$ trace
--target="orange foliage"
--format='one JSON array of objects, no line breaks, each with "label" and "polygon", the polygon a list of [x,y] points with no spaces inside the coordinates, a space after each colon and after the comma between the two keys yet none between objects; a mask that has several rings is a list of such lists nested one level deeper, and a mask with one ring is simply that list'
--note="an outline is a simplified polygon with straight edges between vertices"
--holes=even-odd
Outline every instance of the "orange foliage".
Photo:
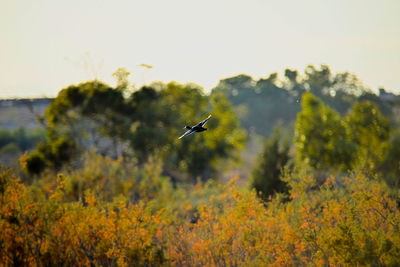
[{"label": "orange foliage", "polygon": [[[295,198],[285,204],[274,197],[268,204],[260,202],[255,193],[229,183],[225,185],[201,184],[185,189],[174,189],[178,196],[163,187],[154,198],[134,202],[123,195],[116,196],[110,201],[102,201],[94,190],[86,190],[82,198],[78,200],[68,199],[68,176],[59,175],[55,186],[38,189],[22,184],[9,170],[0,174],[0,265],[28,265],[109,266],[158,265],[199,266],[259,266],[314,265],[318,266],[333,265],[397,265],[400,258],[400,213],[397,205],[398,195],[393,195],[384,184],[361,175],[341,179],[330,177],[318,190],[290,192]],[[298,188],[292,184],[292,190]]]}]

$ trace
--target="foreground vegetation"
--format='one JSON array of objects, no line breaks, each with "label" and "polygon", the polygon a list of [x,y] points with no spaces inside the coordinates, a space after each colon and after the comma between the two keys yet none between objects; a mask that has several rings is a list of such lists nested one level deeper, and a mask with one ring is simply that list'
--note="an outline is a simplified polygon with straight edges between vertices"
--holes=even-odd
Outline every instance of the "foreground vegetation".
[{"label": "foreground vegetation", "polygon": [[0,215],[0,257],[5,265],[112,265],[128,266],[137,265],[183,265],[187,266],[234,265],[317,265],[397,265],[400,257],[400,215],[399,211],[400,195],[397,191],[390,190],[385,183],[361,174],[339,177],[330,176],[322,184],[318,184],[318,179],[309,174],[287,173],[284,178],[290,188],[287,201],[283,195],[276,195],[267,202],[262,203],[254,191],[236,186],[234,180],[225,185],[215,181],[193,185],[173,185],[170,179],[161,175],[161,167],[155,159],[147,163],[143,169],[136,168],[135,164],[91,154],[86,156],[85,168],[61,173],[56,177],[50,173],[31,185],[24,185],[8,170],[3,171],[0,177],[1,210]]}]

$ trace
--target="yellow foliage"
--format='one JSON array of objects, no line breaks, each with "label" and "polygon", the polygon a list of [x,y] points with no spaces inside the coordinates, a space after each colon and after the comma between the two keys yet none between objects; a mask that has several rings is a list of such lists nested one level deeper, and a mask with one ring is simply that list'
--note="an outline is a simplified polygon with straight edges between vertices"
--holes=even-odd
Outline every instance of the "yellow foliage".
[{"label": "yellow foliage", "polygon": [[[293,198],[285,203],[274,197],[267,203],[262,203],[255,192],[237,186],[232,182],[224,185],[214,182],[174,188],[165,184],[160,187],[160,170],[155,168],[156,174],[147,167],[146,173],[135,173],[151,180],[151,186],[147,187],[139,180],[134,183],[149,192],[141,192],[143,199],[135,199],[125,193],[115,195],[111,198],[103,198],[97,185],[117,183],[119,176],[106,172],[84,170],[86,178],[92,177],[92,188],[87,188],[79,199],[71,198],[69,188],[72,176],[78,176],[79,172],[59,174],[57,181],[46,186],[40,183],[28,186],[23,184],[8,170],[0,174],[0,265],[27,265],[108,266],[112,265],[125,266],[176,266],[302,266],[307,265],[316,266],[339,265],[346,266],[369,265],[398,265],[400,257],[400,215],[397,202],[400,196],[388,189],[385,184],[361,175],[346,178],[330,177],[319,187],[312,190],[306,185],[307,181],[316,186],[307,176],[303,181],[295,180],[292,188],[305,190],[292,191]],[[132,186],[132,180],[123,177],[122,189],[115,192],[125,192],[123,186]],[[113,170],[124,177],[129,170]],[[105,162],[95,159],[101,163],[113,166],[113,161]],[[104,181],[109,174],[114,182]]]}]

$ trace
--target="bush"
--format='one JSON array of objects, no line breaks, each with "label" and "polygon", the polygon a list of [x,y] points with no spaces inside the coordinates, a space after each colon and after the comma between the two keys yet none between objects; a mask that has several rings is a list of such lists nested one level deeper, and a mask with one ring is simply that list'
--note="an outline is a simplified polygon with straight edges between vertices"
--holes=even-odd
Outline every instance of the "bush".
[{"label": "bush", "polygon": [[[397,205],[400,195],[378,180],[372,180],[360,174],[349,177],[328,177],[321,186],[317,186],[313,177],[286,173],[285,181],[289,183],[290,202],[281,202],[278,197],[272,197],[268,203],[263,203],[254,192],[235,185],[233,181],[224,185],[217,182],[200,183],[195,185],[178,185],[174,188],[167,177],[161,176],[158,161],[149,162],[145,168],[131,168],[133,164],[96,156],[88,156],[85,169],[67,170],[56,177],[50,173],[28,186],[23,184],[8,170],[0,172],[0,263],[4,265],[72,265],[77,266],[98,265],[107,266],[111,265],[132,266],[142,265],[159,266],[177,265],[181,266],[242,265],[259,266],[264,265],[287,266],[318,265],[362,265],[393,266],[398,265],[400,256],[400,235],[399,231],[400,213]],[[72,195],[73,183],[78,179],[82,193],[76,198]]]},{"label": "bush", "polygon": [[283,168],[287,165],[290,159],[289,152],[290,147],[288,141],[282,141],[281,132],[280,128],[276,128],[272,136],[265,142],[263,150],[259,156],[256,164],[251,174],[250,187],[255,189],[265,201],[272,195],[276,193],[282,193],[287,192],[287,187],[285,182],[280,179],[282,175]]},{"label": "bush", "polygon": [[26,170],[28,173],[36,175],[41,173],[45,168],[46,166],[46,162],[44,158],[41,153],[37,152],[29,155],[26,159]]}]

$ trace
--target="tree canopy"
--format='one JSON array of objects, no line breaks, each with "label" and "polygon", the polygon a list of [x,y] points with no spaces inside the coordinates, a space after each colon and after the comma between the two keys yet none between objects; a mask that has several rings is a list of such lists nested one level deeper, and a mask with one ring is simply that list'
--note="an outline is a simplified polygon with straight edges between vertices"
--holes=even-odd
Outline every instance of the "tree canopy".
[{"label": "tree canopy", "polygon": [[[93,81],[67,87],[61,91],[45,112],[45,119],[47,126],[47,138],[28,159],[28,169],[37,173],[46,166],[60,167],[64,162],[79,158],[80,153],[92,149],[103,155],[114,157],[127,156],[136,158],[140,163],[145,161],[152,155],[157,154],[165,164],[165,171],[171,173],[175,170],[179,170],[186,174],[182,179],[197,179],[196,176],[206,180],[215,173],[219,160],[237,157],[237,152],[243,145],[246,140],[245,133],[241,130],[232,106],[224,94],[205,95],[200,87],[194,84],[158,83],[140,88],[126,98],[119,87],[113,88],[103,83],[97,81]],[[210,131],[205,134],[194,135],[181,140],[176,139],[182,134],[182,127],[187,124],[195,124],[209,114],[213,116],[209,123]]]},{"label": "tree canopy", "polygon": [[386,101],[374,93],[359,80],[357,76],[349,72],[333,73],[328,65],[322,65],[318,67],[310,65],[305,68],[303,75],[296,70],[288,69],[284,69],[284,77],[280,80],[277,73],[272,73],[265,78],[261,78],[257,81],[247,74],[242,74],[220,80],[217,86],[212,90],[212,94],[219,92],[226,94],[229,100],[234,104],[235,110],[239,117],[241,124],[246,130],[255,132],[266,137],[270,135],[275,125],[280,125],[286,128],[292,128],[296,119],[296,115],[301,109],[300,103],[302,95],[306,92],[309,92],[321,99],[324,103],[342,115],[346,115],[356,102],[367,100],[377,105],[383,114],[390,118],[393,116],[393,109],[396,105],[396,103]]},{"label": "tree canopy", "polygon": [[369,170],[376,170],[385,158],[390,139],[391,128],[388,119],[383,116],[376,105],[366,101],[362,102],[356,103],[351,111],[342,119],[339,113],[330,108],[326,105],[318,98],[310,93],[305,93],[302,99],[302,109],[299,113],[296,121],[294,141],[298,158],[302,161],[317,169],[319,168],[326,169],[330,168],[345,171],[356,168],[361,168]]}]

